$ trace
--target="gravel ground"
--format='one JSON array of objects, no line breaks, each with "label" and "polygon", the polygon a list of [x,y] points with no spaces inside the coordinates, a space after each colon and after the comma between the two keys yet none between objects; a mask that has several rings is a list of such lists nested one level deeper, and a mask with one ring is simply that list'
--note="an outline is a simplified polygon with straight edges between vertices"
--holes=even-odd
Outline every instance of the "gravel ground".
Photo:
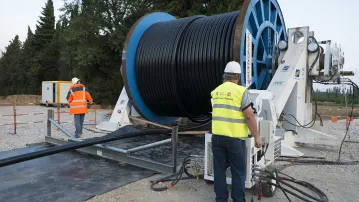
[{"label": "gravel ground", "polygon": [[[293,165],[289,163],[276,163],[276,166],[285,168],[281,171],[299,180],[307,181],[323,191],[327,196],[329,201],[342,202],[353,202],[358,201],[357,196],[359,181],[359,165],[340,166],[318,165]],[[122,201],[141,202],[147,201],[152,202],[183,201],[215,201],[215,196],[213,188],[213,185],[208,185],[202,180],[185,180],[181,181],[170,190],[162,192],[155,192],[150,189],[150,180],[159,178],[159,176],[155,176],[138,181],[119,188],[102,195],[97,196],[86,201],[89,202],[118,202]],[[270,198],[263,197],[260,201],[269,202],[283,202],[288,201],[281,190],[277,190],[276,195]],[[251,201],[253,194],[253,190],[246,190],[246,195],[247,201]],[[325,151],[320,153],[325,153],[327,157],[330,156],[337,156],[336,152]],[[291,201],[296,202],[301,200],[289,195]],[[302,187],[298,187],[300,188],[310,194],[311,192]],[[258,193],[254,197],[254,201],[257,201]],[[316,196],[314,192],[312,196]]]},{"label": "gravel ground", "polygon": [[[13,127],[14,120],[13,116],[1,116],[4,115],[13,114],[13,107],[0,107],[0,120],[0,124],[13,124],[8,126],[0,126],[0,151],[4,151],[24,147],[29,144],[33,144],[43,142],[44,138],[47,133],[47,113],[48,109],[53,109],[56,113],[57,109],[55,108],[49,108],[37,106],[16,106],[16,114],[26,114],[43,113],[41,114],[31,115],[17,116],[16,119],[17,120],[16,135],[14,135],[14,125]],[[75,129],[73,121],[73,117],[68,113],[69,109],[67,108],[62,108],[59,110],[66,113],[60,113],[60,121],[62,124],[69,132],[74,133]],[[103,120],[105,115],[109,110],[97,110],[96,115],[97,124]],[[85,116],[85,120],[84,124],[94,124],[94,113],[90,112]],[[95,133],[83,129],[83,138],[93,137],[97,136],[101,136],[103,134]],[[57,130],[53,125],[52,130],[52,136],[57,137],[67,137],[61,133],[63,132]],[[95,125],[86,125],[84,128],[95,129]],[[27,124],[20,124],[28,122],[39,122],[41,123]],[[59,119],[58,118],[57,114],[55,114],[55,120]]]},{"label": "gravel ground", "polygon": [[[338,166],[316,165],[296,165],[279,162],[277,164],[284,168],[284,172],[298,179],[310,182],[325,192],[329,198],[329,201],[344,201],[346,202],[357,201],[357,194],[359,182],[359,166]],[[150,190],[149,180],[160,177],[156,175],[127,185],[88,200],[88,202],[136,201],[214,201],[213,185],[208,185],[202,180],[188,180],[180,181],[175,187],[168,191],[162,192],[155,192]],[[43,142],[46,131],[46,115],[48,108],[35,106],[17,107],[17,114],[40,113],[45,113],[38,115],[17,117],[17,122],[26,122],[45,121],[41,123],[22,125],[18,125],[17,130],[17,134],[13,135],[13,126],[0,126],[0,151],[4,151],[24,147],[29,144],[33,144]],[[302,151],[308,155],[314,155],[324,156],[329,160],[337,160],[338,154],[338,148],[317,148],[305,149]],[[342,160],[359,160],[359,144],[355,143],[343,143]],[[341,138],[345,132],[345,122],[331,123],[324,120],[324,128],[316,127],[316,129],[334,134]],[[350,132],[350,141],[359,141],[359,121],[355,120],[352,124]],[[274,197],[270,198],[262,198],[262,201],[268,202],[281,201],[287,201],[282,192],[278,191]],[[84,130],[83,138],[101,136],[102,134]],[[0,115],[8,114],[12,114],[12,107],[0,107]],[[67,113],[61,113],[61,122],[68,122],[74,119]],[[13,117],[0,117],[0,124],[13,123]],[[107,111],[103,110],[97,110],[97,119],[98,123],[102,120]],[[65,137],[62,133],[53,127],[52,130],[52,135],[56,137]],[[74,129],[73,123],[63,123],[63,126],[68,130],[73,133]],[[85,123],[93,123],[93,116],[90,112],[85,119]],[[251,190],[247,190],[247,197],[249,202],[252,194]],[[87,125],[86,128],[95,129],[94,125]],[[292,201],[299,201],[292,197]],[[60,109],[63,111],[68,111],[68,109]]]}]

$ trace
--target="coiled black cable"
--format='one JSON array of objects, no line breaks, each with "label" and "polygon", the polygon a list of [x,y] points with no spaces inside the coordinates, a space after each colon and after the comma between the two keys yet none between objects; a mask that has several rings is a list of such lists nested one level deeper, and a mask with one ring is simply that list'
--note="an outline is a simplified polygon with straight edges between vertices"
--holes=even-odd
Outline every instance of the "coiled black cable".
[{"label": "coiled black cable", "polygon": [[168,116],[188,117],[192,121],[200,123],[211,121],[211,111],[210,92],[216,88],[223,81],[221,80],[226,63],[232,60],[233,56],[233,45],[235,26],[236,21],[239,11],[207,17],[201,16],[197,16],[164,22],[157,23],[148,28],[141,39],[137,49],[136,62],[136,77],[139,91],[146,105],[154,112],[159,115]]},{"label": "coiled black cable", "polygon": [[[321,202],[328,202],[328,198],[325,193],[318,188],[312,184],[307,182],[298,180],[294,178],[275,169],[274,171],[275,175],[273,173],[266,170],[264,171],[260,171],[260,174],[255,174],[255,176],[260,176],[262,181],[269,185],[278,187],[278,188],[282,190],[288,201],[292,201],[291,200],[288,195],[289,194],[298,198],[302,200],[302,201],[311,202],[313,201],[312,200],[316,201]],[[294,186],[286,182],[290,182],[294,184],[302,186],[310,190],[316,194],[318,196],[313,196],[296,186]],[[279,173],[288,177],[284,177],[277,174]],[[274,183],[270,180],[275,180],[275,183]],[[281,185],[284,185],[288,187],[289,188],[287,188]],[[307,199],[309,198],[313,200]],[[297,192],[299,193],[294,193]]]}]

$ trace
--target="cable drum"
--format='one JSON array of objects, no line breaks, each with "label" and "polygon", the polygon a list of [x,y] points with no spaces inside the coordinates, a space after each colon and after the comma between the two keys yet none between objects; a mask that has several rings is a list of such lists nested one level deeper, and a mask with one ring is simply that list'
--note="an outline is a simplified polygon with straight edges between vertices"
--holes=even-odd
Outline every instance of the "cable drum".
[{"label": "cable drum", "polygon": [[221,80],[226,63],[232,60],[232,48],[235,23],[239,12],[228,13],[207,17],[198,16],[157,23],[148,28],[141,39],[138,46],[136,58],[136,77],[139,91],[144,101],[149,108],[156,113],[163,116],[170,116],[187,117],[196,122],[205,122],[210,120],[211,105],[210,98],[210,92],[216,88],[222,81]]},{"label": "cable drum", "polygon": [[122,76],[127,94],[132,105],[141,116],[150,121],[161,124],[173,124],[181,117],[186,117],[195,122],[206,123],[211,120],[211,111],[210,92],[222,83],[223,70],[229,61],[236,61],[240,63],[242,69],[241,80],[241,85],[251,89],[265,90],[270,82],[273,74],[272,68],[273,48],[278,41],[287,39],[285,23],[277,0],[244,0],[241,8],[241,12],[237,11],[211,16],[195,16],[179,19],[167,13],[159,12],[148,14],[139,19],[131,28],[124,43],[122,65]]}]

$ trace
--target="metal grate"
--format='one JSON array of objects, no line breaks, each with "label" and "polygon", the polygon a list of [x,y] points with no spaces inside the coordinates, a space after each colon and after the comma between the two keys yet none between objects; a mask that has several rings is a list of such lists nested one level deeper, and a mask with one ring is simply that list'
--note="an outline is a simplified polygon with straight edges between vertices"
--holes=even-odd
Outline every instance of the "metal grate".
[{"label": "metal grate", "polygon": [[277,139],[276,141],[275,139],[274,148],[274,159],[276,159],[280,157],[281,153],[281,139]]}]

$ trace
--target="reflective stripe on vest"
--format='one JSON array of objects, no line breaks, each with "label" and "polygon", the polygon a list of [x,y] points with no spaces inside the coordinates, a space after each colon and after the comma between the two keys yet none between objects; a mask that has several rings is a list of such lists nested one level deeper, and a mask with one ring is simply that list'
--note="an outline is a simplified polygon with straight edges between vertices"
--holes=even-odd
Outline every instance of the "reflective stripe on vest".
[{"label": "reflective stripe on vest", "polygon": [[246,123],[245,119],[235,119],[231,118],[217,117],[212,117],[212,122],[213,120],[216,121],[221,121],[233,123]]},{"label": "reflective stripe on vest", "polygon": [[75,106],[70,106],[70,108],[84,108],[88,106],[85,105],[79,105]]},{"label": "reflective stripe on vest", "polygon": [[213,108],[218,108],[229,109],[238,111],[242,111],[241,107],[239,107],[223,104],[215,104],[214,103]]},{"label": "reflective stripe on vest", "polygon": [[[83,87],[82,100],[74,100],[71,102],[87,102],[86,97],[86,93],[85,95],[86,91],[85,87]],[[74,98],[75,96],[73,90],[70,90],[71,93]]]},{"label": "reflective stripe on vest", "polygon": [[218,135],[222,135],[235,138],[244,138],[248,137],[248,127],[246,124],[246,119],[243,112],[241,107],[242,99],[244,93],[247,89],[246,88],[230,82],[226,82],[221,85],[211,92],[211,96],[213,100],[212,123],[212,133]]},{"label": "reflective stripe on vest", "polygon": [[83,98],[82,96],[83,100],[84,101],[86,102],[85,92],[86,90],[84,86],[83,88]]}]

